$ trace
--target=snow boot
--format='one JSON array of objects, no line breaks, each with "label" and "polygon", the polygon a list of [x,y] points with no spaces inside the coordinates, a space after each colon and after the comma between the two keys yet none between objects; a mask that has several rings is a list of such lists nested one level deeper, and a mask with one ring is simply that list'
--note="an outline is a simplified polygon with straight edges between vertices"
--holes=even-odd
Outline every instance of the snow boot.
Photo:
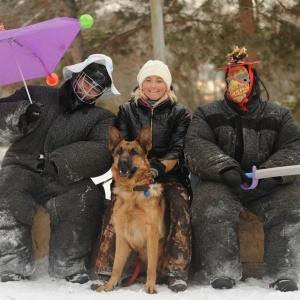
[{"label": "snow boot", "polygon": [[235,280],[228,277],[222,276],[223,277],[216,278],[211,281],[211,286],[216,289],[231,289],[235,284]]},{"label": "snow boot", "polygon": [[73,283],[76,283],[83,284],[89,281],[90,279],[88,274],[84,273],[76,273],[78,274],[71,275],[67,277],[66,276],[66,281]]},{"label": "snow boot", "polygon": [[94,283],[90,285],[91,290],[96,290],[101,286],[106,285],[109,280],[111,276],[112,275],[107,275],[99,274],[98,277],[99,281],[98,283]]},{"label": "snow boot", "polygon": [[0,276],[1,280],[0,281],[2,282],[15,281],[19,281],[26,278],[27,277],[23,277],[20,275],[12,273],[8,273],[6,274],[1,274]]},{"label": "snow boot", "polygon": [[274,289],[283,292],[295,291],[298,290],[298,287],[295,281],[288,279],[280,279],[275,282],[269,285],[270,288],[276,288]]},{"label": "snow boot", "polygon": [[168,287],[171,291],[176,292],[182,292],[186,290],[187,289],[187,285],[186,281],[179,278],[171,277],[168,280]]}]

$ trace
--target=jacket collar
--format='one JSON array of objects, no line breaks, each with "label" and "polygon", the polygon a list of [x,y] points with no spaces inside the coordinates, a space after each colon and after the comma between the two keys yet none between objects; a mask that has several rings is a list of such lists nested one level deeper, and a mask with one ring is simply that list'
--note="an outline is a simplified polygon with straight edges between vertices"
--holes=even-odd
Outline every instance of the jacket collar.
[{"label": "jacket collar", "polygon": [[229,99],[229,98],[226,91],[224,96],[225,100],[225,101],[230,108],[234,110],[237,114],[242,115],[248,115],[252,113],[257,110],[257,109],[260,105],[260,98],[253,90],[250,96],[249,95],[249,100],[247,104],[247,111],[243,111],[241,107],[237,104]]}]

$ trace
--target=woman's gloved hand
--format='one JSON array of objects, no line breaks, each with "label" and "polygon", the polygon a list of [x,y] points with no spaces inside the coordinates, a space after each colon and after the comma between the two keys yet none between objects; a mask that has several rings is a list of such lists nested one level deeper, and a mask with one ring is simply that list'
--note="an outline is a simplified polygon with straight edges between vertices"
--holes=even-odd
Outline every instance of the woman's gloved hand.
[{"label": "woman's gloved hand", "polygon": [[155,160],[150,160],[150,167],[151,165],[150,171],[153,177],[154,178],[155,178],[164,174],[165,173],[165,169],[166,169],[165,165],[160,162],[161,161]]},{"label": "woman's gloved hand", "polygon": [[240,186],[240,185],[245,183],[250,185],[251,183],[251,179],[250,179],[246,176],[244,171],[240,168],[238,167],[235,167],[228,169],[220,174],[221,177],[224,183],[230,188],[235,188]]}]

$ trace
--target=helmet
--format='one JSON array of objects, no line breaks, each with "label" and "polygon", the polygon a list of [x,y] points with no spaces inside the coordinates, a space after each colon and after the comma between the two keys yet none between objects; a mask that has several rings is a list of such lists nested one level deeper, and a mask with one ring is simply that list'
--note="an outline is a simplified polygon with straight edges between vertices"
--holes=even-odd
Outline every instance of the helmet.
[{"label": "helmet", "polygon": [[80,101],[85,103],[92,104],[109,88],[111,87],[112,81],[109,75],[105,66],[97,63],[91,63],[80,72],[73,74],[72,83],[72,87],[75,94]]}]

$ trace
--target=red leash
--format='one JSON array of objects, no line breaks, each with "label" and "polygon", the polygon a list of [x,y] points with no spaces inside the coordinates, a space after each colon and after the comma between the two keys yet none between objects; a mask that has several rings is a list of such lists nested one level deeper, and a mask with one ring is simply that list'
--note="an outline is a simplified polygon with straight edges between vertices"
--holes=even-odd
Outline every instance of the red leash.
[{"label": "red leash", "polygon": [[[137,277],[140,271],[141,267],[141,259],[139,258],[138,257],[137,262],[134,273],[132,275],[129,279],[127,278],[126,278],[122,281],[122,286],[126,287],[132,284],[133,284]],[[123,281],[124,281],[126,282],[123,283]]]}]

